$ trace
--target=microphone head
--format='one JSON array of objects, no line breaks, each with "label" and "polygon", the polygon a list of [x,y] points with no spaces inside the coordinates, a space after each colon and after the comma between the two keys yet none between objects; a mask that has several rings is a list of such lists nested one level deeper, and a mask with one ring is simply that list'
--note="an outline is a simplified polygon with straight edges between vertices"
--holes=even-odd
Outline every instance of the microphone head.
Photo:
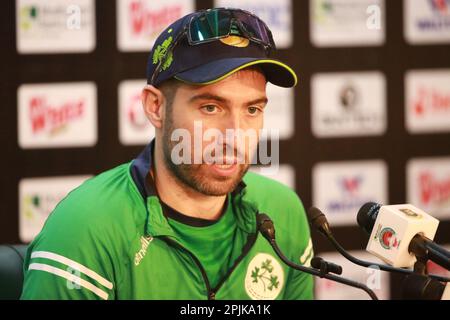
[{"label": "microphone head", "polygon": [[259,213],[256,218],[257,218],[257,223],[258,229],[265,223],[269,222],[273,222],[272,221],[268,215],[264,213]]},{"label": "microphone head", "polygon": [[342,268],[341,266],[331,262],[325,260],[320,257],[314,256],[311,260],[311,266],[316,269],[321,270],[323,270],[323,267],[326,273],[331,273],[338,274],[338,275],[342,274]]},{"label": "microphone head", "polygon": [[378,213],[382,205],[374,202],[369,202],[365,204],[359,209],[357,216],[357,222],[360,227],[368,234],[370,235],[374,226]]},{"label": "microphone head", "polygon": [[410,250],[410,245],[414,236],[419,233],[426,237],[432,239],[436,232],[439,221],[420,209],[410,204],[386,205],[382,205],[374,203],[367,203],[359,210],[358,217],[358,223],[366,232],[370,233],[369,239],[366,250],[394,267],[411,268],[416,261],[416,256]]},{"label": "microphone head", "polygon": [[257,215],[257,225],[258,229],[261,233],[267,240],[271,241],[275,240],[275,230],[274,225],[272,221],[268,215],[263,213],[261,213]]},{"label": "microphone head", "polygon": [[307,212],[308,219],[311,226],[312,227],[316,229],[322,233],[326,234],[330,233],[330,230],[328,222],[326,217],[322,211],[316,207],[311,207]]},{"label": "microphone head", "polygon": [[321,267],[321,262],[324,260],[320,257],[318,257],[316,256],[311,259],[311,266],[316,269],[320,269]]}]

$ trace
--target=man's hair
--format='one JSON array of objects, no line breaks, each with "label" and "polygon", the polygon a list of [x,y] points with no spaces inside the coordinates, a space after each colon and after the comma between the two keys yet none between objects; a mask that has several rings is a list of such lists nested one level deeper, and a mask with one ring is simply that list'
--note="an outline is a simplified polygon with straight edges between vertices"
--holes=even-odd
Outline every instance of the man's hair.
[{"label": "man's hair", "polygon": [[165,98],[166,102],[166,109],[170,112],[173,103],[177,90],[182,84],[182,82],[174,78],[171,78],[167,80],[160,84],[159,89],[163,94]]}]

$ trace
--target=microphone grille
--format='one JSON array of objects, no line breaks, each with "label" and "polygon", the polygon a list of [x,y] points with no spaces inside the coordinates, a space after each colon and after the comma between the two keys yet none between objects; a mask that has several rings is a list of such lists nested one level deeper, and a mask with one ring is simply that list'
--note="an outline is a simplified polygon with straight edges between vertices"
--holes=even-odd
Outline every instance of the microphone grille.
[{"label": "microphone grille", "polygon": [[308,211],[307,209],[307,215],[310,222],[314,221],[314,220],[323,215],[323,214],[319,209],[315,207],[311,207]]},{"label": "microphone grille", "polygon": [[363,229],[369,234],[371,233],[378,213],[381,206],[380,204],[373,202],[369,202],[365,204],[359,209],[357,216],[357,222],[359,226]]}]

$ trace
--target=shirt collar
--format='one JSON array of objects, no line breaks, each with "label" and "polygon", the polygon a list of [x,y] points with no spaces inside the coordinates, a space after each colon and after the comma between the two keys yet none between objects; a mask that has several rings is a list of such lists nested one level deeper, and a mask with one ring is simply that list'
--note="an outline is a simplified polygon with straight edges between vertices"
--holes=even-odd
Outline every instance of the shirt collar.
[{"label": "shirt collar", "polygon": [[156,191],[153,186],[148,183],[148,177],[153,161],[154,146],[155,140],[153,139],[144,149],[132,162],[130,170],[133,179],[141,195],[145,199],[151,196],[156,196]]}]

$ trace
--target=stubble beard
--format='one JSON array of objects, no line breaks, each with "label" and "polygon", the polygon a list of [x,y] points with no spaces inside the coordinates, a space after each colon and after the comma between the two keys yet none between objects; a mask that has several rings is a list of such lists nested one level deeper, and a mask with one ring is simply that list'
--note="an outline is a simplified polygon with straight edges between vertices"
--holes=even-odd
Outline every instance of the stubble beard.
[{"label": "stubble beard", "polygon": [[166,167],[177,180],[186,186],[202,194],[209,196],[223,196],[233,191],[238,185],[248,170],[250,165],[248,163],[244,164],[237,164],[238,166],[236,173],[230,176],[220,176],[210,174],[206,163],[198,164],[175,164],[172,160],[171,152],[176,143],[170,139],[172,133],[175,128],[169,114],[163,126],[162,143],[163,156]]}]

